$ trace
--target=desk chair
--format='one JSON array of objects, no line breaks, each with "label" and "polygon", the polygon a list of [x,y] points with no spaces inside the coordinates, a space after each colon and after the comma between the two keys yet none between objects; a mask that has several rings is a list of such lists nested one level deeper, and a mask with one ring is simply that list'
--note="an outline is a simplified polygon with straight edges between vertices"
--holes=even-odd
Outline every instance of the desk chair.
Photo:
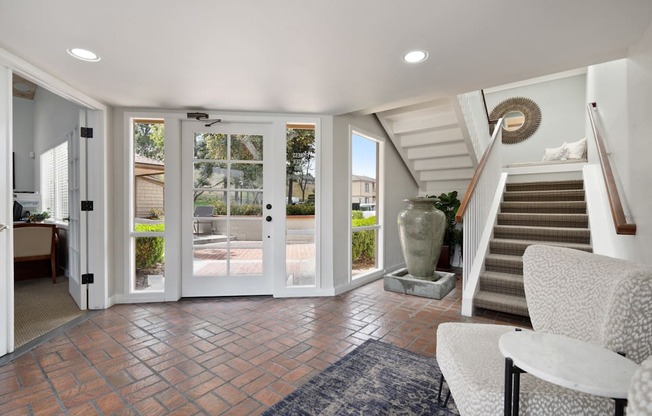
[{"label": "desk chair", "polygon": [[24,262],[31,261],[50,260],[52,284],[56,283],[56,224],[30,223],[21,223],[19,224],[14,224],[14,262]]}]

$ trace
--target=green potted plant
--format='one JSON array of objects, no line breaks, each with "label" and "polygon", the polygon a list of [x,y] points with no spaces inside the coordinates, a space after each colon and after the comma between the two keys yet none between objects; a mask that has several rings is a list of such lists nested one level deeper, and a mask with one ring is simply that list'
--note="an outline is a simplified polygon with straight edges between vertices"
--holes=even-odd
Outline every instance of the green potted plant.
[{"label": "green potted plant", "polygon": [[28,221],[34,223],[42,222],[46,219],[50,218],[50,214],[48,210],[38,213],[30,214],[28,218]]},{"label": "green potted plant", "polygon": [[428,198],[433,198],[435,207],[443,212],[446,217],[446,229],[444,235],[442,250],[438,261],[437,268],[445,269],[447,270],[451,268],[450,261],[454,254],[455,247],[459,244],[461,247],[463,235],[462,230],[458,229],[455,217],[462,201],[457,198],[458,192],[453,190],[452,192],[444,193],[438,196],[428,196]]}]

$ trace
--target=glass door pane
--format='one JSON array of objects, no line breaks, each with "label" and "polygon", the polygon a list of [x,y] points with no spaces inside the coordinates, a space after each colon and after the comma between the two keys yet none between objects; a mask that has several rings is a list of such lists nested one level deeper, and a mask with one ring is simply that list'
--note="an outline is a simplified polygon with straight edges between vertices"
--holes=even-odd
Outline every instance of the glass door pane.
[{"label": "glass door pane", "polygon": [[222,125],[206,128],[202,124],[189,122],[184,128],[184,137],[192,139],[192,182],[187,181],[186,193],[192,200],[191,212],[186,210],[192,217],[192,227],[186,232],[192,232],[192,277],[183,278],[183,296],[209,296],[271,293],[271,278],[264,268],[265,246],[271,243],[271,238],[262,238],[268,236],[267,221],[263,216],[264,186],[264,172],[266,168],[264,161],[265,147],[272,136],[265,125]]}]

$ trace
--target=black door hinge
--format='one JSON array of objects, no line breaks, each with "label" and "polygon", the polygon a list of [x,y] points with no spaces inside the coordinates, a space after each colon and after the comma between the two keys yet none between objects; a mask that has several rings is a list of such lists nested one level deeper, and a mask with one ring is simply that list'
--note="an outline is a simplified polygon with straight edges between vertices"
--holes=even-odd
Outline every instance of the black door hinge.
[{"label": "black door hinge", "polygon": [[94,274],[82,274],[81,277],[81,283],[84,284],[93,284],[94,282]]},{"label": "black door hinge", "polygon": [[93,201],[81,201],[81,211],[93,211]]},{"label": "black door hinge", "polygon": [[81,137],[84,138],[93,138],[93,128],[83,127],[81,127]]}]

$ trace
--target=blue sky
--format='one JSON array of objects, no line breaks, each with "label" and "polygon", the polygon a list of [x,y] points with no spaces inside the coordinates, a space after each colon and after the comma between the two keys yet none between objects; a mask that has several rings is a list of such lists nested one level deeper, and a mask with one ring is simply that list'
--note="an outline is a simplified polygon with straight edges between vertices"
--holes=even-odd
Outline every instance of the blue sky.
[{"label": "blue sky", "polygon": [[365,138],[354,133],[352,136],[352,173],[355,175],[364,175],[372,178],[376,178],[376,160],[377,144],[375,141]]}]

